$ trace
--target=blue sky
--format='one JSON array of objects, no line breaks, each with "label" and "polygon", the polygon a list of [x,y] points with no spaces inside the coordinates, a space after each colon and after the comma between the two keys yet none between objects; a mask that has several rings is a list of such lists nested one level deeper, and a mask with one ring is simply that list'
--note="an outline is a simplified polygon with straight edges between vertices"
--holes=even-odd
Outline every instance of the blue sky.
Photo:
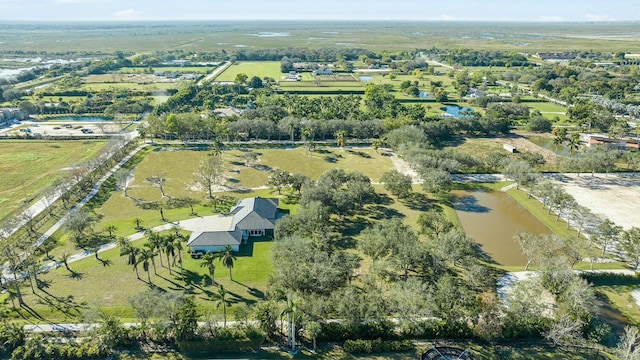
[{"label": "blue sky", "polygon": [[459,0],[438,1],[428,0],[238,0],[0,0],[0,20],[66,21],[73,20],[95,21],[100,20],[228,20],[242,19],[329,20],[333,19],[346,20],[437,20],[490,21],[601,21],[640,20],[640,0]]}]

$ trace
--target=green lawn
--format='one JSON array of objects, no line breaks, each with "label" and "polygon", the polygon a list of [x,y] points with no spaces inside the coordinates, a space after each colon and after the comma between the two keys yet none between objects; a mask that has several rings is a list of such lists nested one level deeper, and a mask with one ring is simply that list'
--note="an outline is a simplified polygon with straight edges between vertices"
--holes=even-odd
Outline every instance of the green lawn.
[{"label": "green lawn", "polygon": [[[34,313],[50,321],[82,320],[78,313],[88,306],[98,305],[107,312],[118,316],[126,320],[134,317],[133,311],[127,305],[127,298],[151,288],[147,281],[147,275],[140,266],[139,271],[141,280],[137,279],[132,267],[126,264],[126,259],[119,256],[119,248],[99,253],[103,262],[96,260],[93,256],[70,264],[71,269],[77,274],[73,276],[63,267],[39,276],[44,283],[52,285],[45,291],[37,291],[34,295],[28,287],[23,288],[26,293],[25,300]],[[233,267],[233,282],[229,278],[229,270],[216,261],[215,281],[225,286],[231,303],[230,315],[235,304],[242,303],[250,304],[262,298],[271,269],[270,251],[272,241],[260,241],[246,245],[241,251]],[[176,291],[194,295],[202,313],[213,312],[222,313],[211,295],[217,290],[211,286],[209,277],[205,268],[200,267],[200,260],[191,259],[186,250],[182,253],[186,278],[184,282],[176,271],[180,268],[174,267],[173,275],[169,273],[165,257],[161,266],[160,259],[156,258],[157,277],[153,272],[153,267],[150,268],[151,281],[156,288],[168,291]],[[137,240],[134,245],[140,248],[146,240]],[[68,307],[68,312],[60,310]]]},{"label": "green lawn", "polygon": [[43,191],[57,179],[68,174],[63,169],[79,164],[95,157],[104,147],[105,141],[45,141],[31,140],[27,141],[13,140],[4,140],[1,145],[0,158],[0,173],[4,175],[0,176],[0,220],[22,206],[24,202],[30,203],[40,197]]},{"label": "green lawn", "polygon": [[254,61],[256,62],[241,62],[231,65],[214,79],[216,81],[234,81],[237,74],[242,73],[246,74],[249,79],[254,76],[261,78],[270,77],[278,81],[280,80],[282,74],[280,71],[280,61],[268,61],[260,62]]},{"label": "green lawn", "polygon": [[538,110],[543,113],[550,113],[548,112],[557,113],[566,113],[567,110],[566,107],[549,102],[526,102],[528,103],[523,103],[530,107],[530,108]]}]

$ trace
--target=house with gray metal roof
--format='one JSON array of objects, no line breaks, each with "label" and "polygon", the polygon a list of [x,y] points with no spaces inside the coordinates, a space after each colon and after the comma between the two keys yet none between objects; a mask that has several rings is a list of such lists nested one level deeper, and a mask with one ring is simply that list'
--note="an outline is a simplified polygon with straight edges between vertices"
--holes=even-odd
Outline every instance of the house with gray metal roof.
[{"label": "house with gray metal roof", "polygon": [[226,245],[230,245],[234,251],[239,251],[239,246],[247,242],[250,237],[257,237],[272,236],[279,213],[277,199],[254,197],[239,200],[228,215],[220,215],[188,220],[181,223],[182,228],[192,232],[187,244],[193,254],[202,254],[208,252],[216,252],[224,249]]}]

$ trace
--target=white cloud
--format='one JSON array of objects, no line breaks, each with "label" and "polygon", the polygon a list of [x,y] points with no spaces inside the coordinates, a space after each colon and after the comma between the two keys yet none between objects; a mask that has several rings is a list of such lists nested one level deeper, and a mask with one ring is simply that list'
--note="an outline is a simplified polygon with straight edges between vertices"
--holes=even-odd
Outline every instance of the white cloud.
[{"label": "white cloud", "polygon": [[600,15],[588,14],[584,16],[585,19],[591,21],[608,21],[612,20],[609,15]]},{"label": "white cloud", "polygon": [[128,9],[124,10],[118,11],[112,14],[112,18],[115,20],[137,20],[141,19],[142,15],[142,12],[132,9]]},{"label": "white cloud", "polygon": [[444,14],[439,17],[439,20],[455,20],[455,17],[448,15]]},{"label": "white cloud", "polygon": [[558,16],[541,16],[537,19],[540,21],[549,22],[560,22],[565,20],[562,17]]}]

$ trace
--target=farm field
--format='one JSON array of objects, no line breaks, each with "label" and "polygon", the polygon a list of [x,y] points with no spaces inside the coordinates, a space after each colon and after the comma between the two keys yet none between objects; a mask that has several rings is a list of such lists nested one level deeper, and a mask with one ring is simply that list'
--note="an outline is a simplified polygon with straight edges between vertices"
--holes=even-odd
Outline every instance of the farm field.
[{"label": "farm field", "polygon": [[260,62],[253,61],[249,62],[239,62],[230,66],[213,80],[218,81],[234,81],[238,74],[243,73],[247,75],[249,79],[254,76],[262,78],[267,77],[271,77],[277,81],[281,79],[282,74],[280,71],[280,62],[276,61],[268,61]]},{"label": "farm field", "polygon": [[31,203],[58,178],[66,174],[63,169],[71,167],[95,157],[106,143],[102,141],[57,141],[53,142],[32,140],[24,141],[3,140],[0,156],[0,171],[3,175],[0,179],[0,219],[4,218],[26,203]]}]

